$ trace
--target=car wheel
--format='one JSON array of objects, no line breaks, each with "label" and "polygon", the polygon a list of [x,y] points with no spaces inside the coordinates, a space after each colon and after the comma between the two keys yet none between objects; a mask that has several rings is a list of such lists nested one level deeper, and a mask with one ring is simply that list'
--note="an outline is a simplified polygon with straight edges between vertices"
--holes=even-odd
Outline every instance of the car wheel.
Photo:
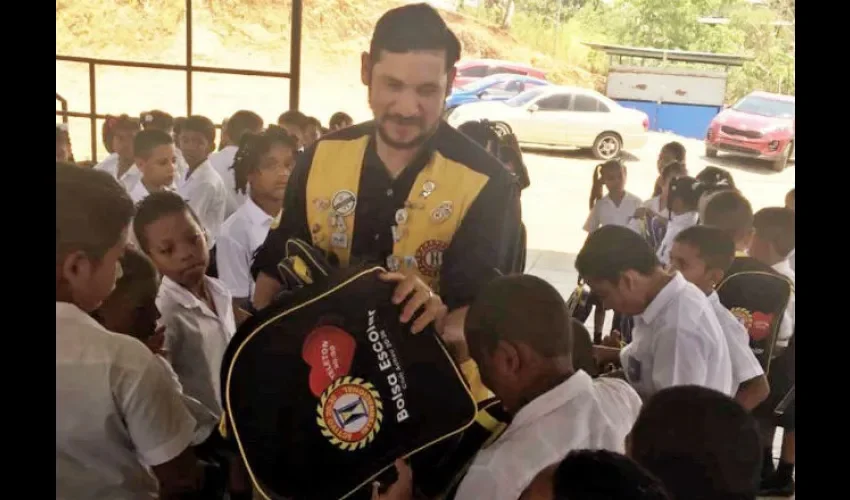
[{"label": "car wheel", "polygon": [[777,172],[782,172],[786,167],[792,151],[793,147],[793,143],[789,143],[785,148],[782,153],[771,165],[772,169]]},{"label": "car wheel", "polygon": [[621,152],[622,146],[622,141],[617,134],[610,132],[606,132],[599,135],[596,139],[593,146],[593,154],[597,159],[606,160],[614,158]]},{"label": "car wheel", "polygon": [[705,149],[705,156],[708,158],[717,158],[718,154],[718,150],[713,148],[707,147]]},{"label": "car wheel", "polygon": [[498,136],[502,137],[502,136],[513,133],[511,127],[507,124],[503,122],[493,122],[491,125]]}]

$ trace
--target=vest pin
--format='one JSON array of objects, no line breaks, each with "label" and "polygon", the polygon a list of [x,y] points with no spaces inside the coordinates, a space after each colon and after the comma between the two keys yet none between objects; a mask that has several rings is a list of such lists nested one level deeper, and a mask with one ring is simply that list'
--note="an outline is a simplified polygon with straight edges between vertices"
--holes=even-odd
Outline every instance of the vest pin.
[{"label": "vest pin", "polygon": [[387,266],[389,270],[393,272],[397,272],[400,268],[400,261],[399,257],[393,255],[387,256]]},{"label": "vest pin", "polygon": [[313,234],[317,234],[318,233],[322,230],[322,226],[319,224],[317,223],[312,226],[311,231]]},{"label": "vest pin", "polygon": [[397,225],[402,225],[407,223],[409,216],[408,210],[402,208],[395,211],[395,221]]},{"label": "vest pin", "polygon": [[427,198],[436,190],[436,185],[433,181],[429,180],[423,183],[421,195],[423,198]]},{"label": "vest pin", "polygon": [[313,203],[316,209],[322,211],[327,210],[330,206],[330,200],[326,199],[315,198],[314,200],[313,198]]}]

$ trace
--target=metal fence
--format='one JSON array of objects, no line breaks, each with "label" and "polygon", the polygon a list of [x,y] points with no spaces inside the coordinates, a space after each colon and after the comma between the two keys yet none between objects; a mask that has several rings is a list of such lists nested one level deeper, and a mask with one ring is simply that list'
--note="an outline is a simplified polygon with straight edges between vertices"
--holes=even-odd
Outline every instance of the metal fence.
[{"label": "metal fence", "polygon": [[56,61],[84,64],[88,65],[89,87],[89,112],[69,110],[68,101],[57,92],[56,99],[60,104],[62,110],[56,110],[56,115],[62,117],[62,122],[67,124],[69,117],[90,119],[91,145],[91,160],[97,163],[97,119],[105,119],[108,115],[98,112],[96,97],[97,93],[96,66],[105,66],[177,71],[186,72],[186,116],[192,115],[193,106],[193,73],[200,73],[267,77],[289,79],[289,109],[298,110],[300,94],[301,44],[302,13],[303,0],[292,0],[290,44],[290,72],[277,72],[193,65],[192,0],[186,0],[186,63],[182,65],[67,56],[56,54]]}]

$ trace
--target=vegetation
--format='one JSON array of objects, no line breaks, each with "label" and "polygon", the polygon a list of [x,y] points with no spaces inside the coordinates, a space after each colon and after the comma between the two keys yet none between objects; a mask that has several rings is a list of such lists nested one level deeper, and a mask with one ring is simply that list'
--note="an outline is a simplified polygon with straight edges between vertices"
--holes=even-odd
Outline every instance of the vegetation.
[{"label": "vegetation", "polygon": [[[795,89],[794,57],[795,41],[793,0],[777,0],[757,2],[750,0],[484,0],[475,7],[468,7],[463,0],[458,0],[461,10],[498,25],[532,48],[597,74],[605,74],[607,61],[604,56],[584,46],[581,42],[596,42],[645,47],[747,55],[755,58],[741,68],[731,69],[727,97],[731,101],[755,90],[764,90],[794,95]],[[714,23],[700,22],[705,18],[712,18]]]}]

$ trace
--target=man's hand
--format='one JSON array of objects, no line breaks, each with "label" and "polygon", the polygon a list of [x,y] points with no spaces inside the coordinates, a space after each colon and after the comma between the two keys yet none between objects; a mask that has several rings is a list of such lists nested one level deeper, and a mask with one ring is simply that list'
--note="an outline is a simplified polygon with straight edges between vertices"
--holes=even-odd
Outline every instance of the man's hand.
[{"label": "man's hand", "polygon": [[401,459],[395,460],[395,465],[398,475],[398,479],[383,493],[379,493],[380,485],[378,482],[373,483],[371,500],[413,500],[413,492],[412,469]]},{"label": "man's hand", "polygon": [[408,275],[392,272],[380,275],[381,281],[397,283],[392,299],[393,304],[397,305],[406,302],[400,317],[401,323],[408,323],[415,314],[421,309],[421,313],[411,327],[411,331],[415,334],[419,333],[429,324],[433,322],[441,323],[443,318],[448,312],[440,297],[431,290],[420,278],[412,274]]},{"label": "man's hand", "polygon": [[144,342],[154,354],[158,354],[166,358],[168,353],[164,346],[166,325],[157,325],[155,332]]}]

